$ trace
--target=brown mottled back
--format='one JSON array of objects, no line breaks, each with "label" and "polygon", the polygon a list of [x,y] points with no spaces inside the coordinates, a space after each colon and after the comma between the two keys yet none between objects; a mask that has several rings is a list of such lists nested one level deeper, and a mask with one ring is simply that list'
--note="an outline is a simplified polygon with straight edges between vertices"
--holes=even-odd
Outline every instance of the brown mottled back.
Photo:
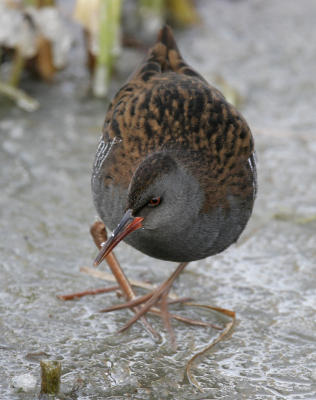
[{"label": "brown mottled back", "polygon": [[242,195],[246,200],[253,196],[253,188],[249,183],[252,178],[248,161],[253,153],[253,143],[251,133],[246,122],[234,107],[226,102],[222,94],[184,62],[175,42],[170,28],[166,26],[159,33],[157,42],[149,51],[141,67],[137,70],[128,83],[124,85],[112,101],[105,120],[103,140],[121,139],[111,157],[111,163],[104,163],[104,185],[117,183],[127,188],[136,169],[141,162],[152,153],[162,150],[172,149],[191,171],[199,180],[205,192],[204,212],[220,201],[224,209],[228,207],[227,194],[235,194],[243,188]]}]

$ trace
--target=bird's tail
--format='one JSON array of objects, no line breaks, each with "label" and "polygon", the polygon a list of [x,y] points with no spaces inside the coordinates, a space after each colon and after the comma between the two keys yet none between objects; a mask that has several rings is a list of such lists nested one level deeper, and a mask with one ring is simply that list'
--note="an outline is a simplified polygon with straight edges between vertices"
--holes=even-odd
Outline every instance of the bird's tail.
[{"label": "bird's tail", "polygon": [[204,81],[204,79],[187,64],[184,61],[178,48],[171,29],[167,24],[159,31],[156,43],[150,48],[144,62],[139,70],[134,74],[133,78],[140,79],[144,81],[148,81],[153,76],[157,74],[171,71],[178,73],[197,77]]}]

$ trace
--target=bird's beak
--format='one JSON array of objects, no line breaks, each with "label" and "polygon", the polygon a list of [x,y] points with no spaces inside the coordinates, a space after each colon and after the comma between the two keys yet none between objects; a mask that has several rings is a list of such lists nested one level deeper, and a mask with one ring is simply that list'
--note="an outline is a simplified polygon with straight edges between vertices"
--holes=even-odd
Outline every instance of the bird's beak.
[{"label": "bird's beak", "polygon": [[134,231],[142,227],[142,222],[144,218],[142,217],[134,217],[132,214],[132,210],[128,209],[124,215],[120,222],[106,242],[103,245],[101,249],[94,262],[94,266],[98,266],[117,244],[129,234]]}]

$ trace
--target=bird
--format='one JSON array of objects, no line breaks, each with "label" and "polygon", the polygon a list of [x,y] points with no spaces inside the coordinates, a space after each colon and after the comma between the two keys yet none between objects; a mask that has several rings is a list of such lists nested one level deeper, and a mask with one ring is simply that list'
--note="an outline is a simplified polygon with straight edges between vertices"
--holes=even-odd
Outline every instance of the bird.
[{"label": "bird", "polygon": [[[91,185],[93,201],[100,219],[90,230],[100,250],[94,262],[96,267],[105,259],[114,258],[113,250],[122,240],[144,254],[157,259],[179,263],[178,267],[168,279],[150,293],[142,297],[137,297],[117,260],[114,273],[127,299],[125,306],[134,308],[135,316],[124,326],[125,330],[140,318],[144,321],[145,314],[153,308],[166,303],[169,291],[173,283],[189,262],[207,258],[223,251],[236,241],[244,229],[252,213],[257,190],[257,179],[254,142],[251,131],[245,119],[237,109],[227,101],[221,92],[210,84],[197,72],[185,62],[179,50],[170,27],[166,24],[159,32],[156,42],[149,50],[143,62],[113,98],[106,114],[102,135],[97,149],[92,171]],[[107,239],[106,228],[113,232]]]}]

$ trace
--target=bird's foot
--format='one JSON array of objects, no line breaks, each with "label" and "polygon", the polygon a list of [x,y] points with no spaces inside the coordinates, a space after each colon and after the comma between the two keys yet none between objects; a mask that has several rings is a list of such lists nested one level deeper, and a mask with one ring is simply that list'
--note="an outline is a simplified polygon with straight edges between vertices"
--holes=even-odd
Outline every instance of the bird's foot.
[{"label": "bird's foot", "polygon": [[[104,293],[121,289],[117,293],[122,293],[125,297],[127,301],[125,303],[113,306],[100,311],[107,312],[129,308],[136,314],[118,331],[122,332],[126,330],[137,321],[140,320],[147,331],[151,334],[154,339],[160,339],[160,335],[155,331],[145,318],[147,312],[153,313],[158,315],[163,319],[164,325],[169,334],[172,343],[175,348],[175,335],[170,321],[173,319],[192,325],[208,327],[212,327],[216,329],[222,329],[221,327],[205,322],[188,318],[178,315],[169,312],[169,305],[176,303],[185,303],[191,300],[188,298],[175,298],[169,295],[170,289],[175,279],[180,275],[187,263],[181,263],[169,278],[161,285],[157,288],[142,296],[136,297],[135,293],[130,283],[125,275],[113,253],[109,253],[105,258],[119,286],[90,290],[64,295],[57,296],[63,300],[70,300],[88,295],[94,295],[100,293]],[[100,249],[107,238],[105,226],[102,221],[96,221],[92,226],[90,231],[96,246]]]},{"label": "bird's foot", "polygon": [[92,289],[79,292],[70,293],[70,294],[61,295],[57,295],[57,299],[58,298],[65,301],[72,300],[83,297],[89,295],[94,295],[99,294],[106,293],[118,290],[120,289],[120,287],[116,285],[117,286],[113,286],[104,288]]},{"label": "bird's foot", "polygon": [[125,303],[116,305],[102,310],[99,312],[109,312],[138,306],[138,310],[135,314],[118,332],[122,332],[126,330],[140,318],[144,316],[148,312],[159,315],[162,319],[165,327],[169,335],[171,342],[174,347],[176,346],[175,335],[172,327],[171,320],[173,319],[192,325],[211,327],[221,330],[222,328],[216,325],[197,320],[192,319],[177,315],[169,312],[169,305],[182,302],[183,303],[190,301],[192,299],[186,298],[170,298],[168,295],[172,284],[177,277],[182,271],[186,265],[186,263],[181,263],[171,276],[161,285],[152,291],[144,295],[131,300]]}]

